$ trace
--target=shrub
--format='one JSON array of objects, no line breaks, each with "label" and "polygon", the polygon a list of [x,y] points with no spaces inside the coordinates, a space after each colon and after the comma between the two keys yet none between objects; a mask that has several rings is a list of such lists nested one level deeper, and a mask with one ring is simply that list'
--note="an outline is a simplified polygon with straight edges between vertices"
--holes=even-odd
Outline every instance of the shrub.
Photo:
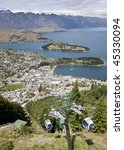
[{"label": "shrub", "polygon": [[13,141],[0,141],[0,150],[12,150],[14,146],[12,142]]}]

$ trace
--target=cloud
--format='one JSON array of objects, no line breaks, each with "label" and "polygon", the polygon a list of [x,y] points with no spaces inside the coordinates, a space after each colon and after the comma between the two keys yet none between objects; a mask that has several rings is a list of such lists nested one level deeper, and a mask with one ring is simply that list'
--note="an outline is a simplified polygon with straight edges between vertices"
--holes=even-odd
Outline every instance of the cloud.
[{"label": "cloud", "polygon": [[43,13],[41,12],[52,13],[64,14],[73,15],[92,16],[97,16],[101,17],[106,16],[106,9],[107,0],[34,0],[0,0],[0,7],[3,8],[9,9],[15,12],[17,11],[32,12],[36,12]]}]

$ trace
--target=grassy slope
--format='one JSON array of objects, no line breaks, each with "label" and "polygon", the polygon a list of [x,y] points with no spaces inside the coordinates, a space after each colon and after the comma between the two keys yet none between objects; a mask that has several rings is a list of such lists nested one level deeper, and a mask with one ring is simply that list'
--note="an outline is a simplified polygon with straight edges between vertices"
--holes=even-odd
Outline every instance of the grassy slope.
[{"label": "grassy slope", "polygon": [[[43,131],[41,127],[40,127],[36,124],[33,125],[34,132],[29,135],[22,135],[16,128],[11,126],[2,128],[0,128],[0,141],[4,140],[7,141],[12,141],[12,142],[14,145],[14,149],[19,150],[68,150],[67,143],[65,136],[65,134],[61,134],[61,138],[55,138],[61,133],[48,134]],[[80,134],[81,136],[73,136],[74,142],[74,150],[106,150],[106,134],[95,134],[90,132],[84,131],[83,132],[83,137],[81,132]],[[86,142],[87,141],[85,140],[90,138],[92,140],[91,145]],[[2,150],[4,150],[3,148]]]},{"label": "grassy slope", "polygon": [[[32,147],[26,150],[33,150],[35,149],[40,150],[44,149],[42,150],[68,150],[67,142],[65,138],[63,137],[59,139],[57,139],[51,144],[39,145],[35,145]],[[74,141],[74,150],[103,150],[103,149],[99,147],[94,144],[92,145],[88,145],[85,141],[85,140],[80,137],[76,137]]]}]

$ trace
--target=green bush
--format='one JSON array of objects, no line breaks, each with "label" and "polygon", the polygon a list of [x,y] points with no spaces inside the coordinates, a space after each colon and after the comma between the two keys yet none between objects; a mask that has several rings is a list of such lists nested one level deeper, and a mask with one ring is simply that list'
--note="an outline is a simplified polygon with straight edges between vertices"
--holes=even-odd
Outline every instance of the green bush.
[{"label": "green bush", "polygon": [[27,115],[21,106],[21,105],[16,102],[10,102],[6,99],[0,95],[0,124],[4,124],[14,122],[18,119],[25,120],[29,119],[28,118]]},{"label": "green bush", "polygon": [[12,150],[14,146],[12,142],[13,141],[0,141],[0,150]]},{"label": "green bush", "polygon": [[[77,114],[71,110],[68,109],[69,117],[68,119],[72,130],[73,132],[80,131],[83,129],[81,123],[84,118],[93,116],[93,120],[95,124],[95,128],[94,132],[101,133],[102,133],[106,132],[107,128],[107,120],[106,116],[107,106],[107,100],[106,96],[107,94],[107,90],[106,86],[97,85],[93,85],[89,91],[79,91],[78,84],[78,82],[75,82],[74,86],[71,92],[70,96],[71,97],[66,100],[67,102],[67,106],[69,103],[69,105],[73,102],[74,102],[78,105],[85,107],[85,111],[80,115]],[[29,113],[33,119],[39,122],[39,123],[42,127],[44,126],[44,122],[46,119],[50,119],[53,125],[56,130],[60,130],[58,120],[49,116],[48,115],[52,106],[49,104],[53,104],[54,105],[53,108],[59,108],[63,106],[63,102],[61,101],[57,102],[53,102],[54,99],[56,99],[52,97],[48,97],[46,98],[41,100],[35,101],[28,103],[27,108],[27,109]],[[95,108],[95,114],[93,109],[93,108]]]},{"label": "green bush", "polygon": [[35,129],[31,126],[22,126],[20,130],[19,129],[20,134],[25,135],[29,135],[35,132]]}]

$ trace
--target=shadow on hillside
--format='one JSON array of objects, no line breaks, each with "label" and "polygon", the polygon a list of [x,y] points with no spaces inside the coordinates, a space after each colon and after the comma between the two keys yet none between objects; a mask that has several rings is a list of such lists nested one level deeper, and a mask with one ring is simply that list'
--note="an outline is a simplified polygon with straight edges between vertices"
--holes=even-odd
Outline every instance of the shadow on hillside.
[{"label": "shadow on hillside", "polygon": [[[73,135],[72,138],[72,150],[74,150],[74,144],[77,136],[79,136],[84,139],[87,144],[89,145],[93,145],[95,143],[91,140],[93,139],[86,138],[85,136],[81,136],[80,134],[78,135]],[[65,135],[64,137],[67,139]]]},{"label": "shadow on hillside", "polygon": [[74,150],[74,144],[76,137],[76,135],[73,135],[72,138],[72,150]]},{"label": "shadow on hillside", "polygon": [[94,144],[92,140],[93,139],[85,139],[85,142],[89,145],[93,145]]}]

